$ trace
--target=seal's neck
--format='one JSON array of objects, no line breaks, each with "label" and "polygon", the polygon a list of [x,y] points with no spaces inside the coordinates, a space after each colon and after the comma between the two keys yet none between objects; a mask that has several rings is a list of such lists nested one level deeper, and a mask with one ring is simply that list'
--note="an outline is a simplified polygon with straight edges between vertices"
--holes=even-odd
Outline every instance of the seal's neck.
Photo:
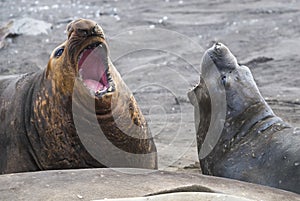
[{"label": "seal's neck", "polygon": [[46,77],[44,72],[36,74],[34,78],[35,82],[30,89],[30,94],[27,99],[27,104],[31,106],[28,108],[29,118],[29,122],[26,122],[28,138],[33,148],[34,152],[32,155],[40,169],[56,169],[76,167],[91,167],[90,163],[94,163],[93,159],[90,156],[85,149],[82,149],[82,145],[76,133],[76,129],[74,125],[72,113],[72,95],[64,93],[60,91],[60,85],[56,85],[56,82]]},{"label": "seal's neck", "polygon": [[[218,154],[219,152],[223,153],[230,149],[232,146],[243,138],[250,135],[254,135],[281,121],[283,121],[275,115],[272,110],[261,96],[256,102],[254,102],[242,111],[234,114],[227,111],[226,117],[222,131],[219,139],[217,143],[213,149],[211,154]],[[208,91],[206,85],[202,83],[195,91],[196,97],[198,97],[199,103],[195,105],[195,110],[200,110],[200,116],[195,118],[197,123],[199,118],[199,124],[196,128],[197,132],[198,152],[201,149],[205,139],[208,137],[207,135],[209,128],[211,124],[212,110],[212,105]]]},{"label": "seal's neck", "polygon": [[227,142],[228,141],[230,142],[239,140],[248,134],[252,127],[253,128],[256,124],[265,122],[266,121],[271,118],[275,117],[275,115],[272,110],[268,105],[263,99],[262,99],[257,102],[252,104],[243,111],[243,112],[236,116],[231,117],[233,116],[228,115],[225,122],[223,131],[221,139],[223,143]]},{"label": "seal's neck", "polygon": [[223,131],[221,141],[224,151],[231,148],[242,139],[247,139],[262,133],[266,130],[272,127],[275,127],[280,130],[285,128],[289,128],[291,126],[286,123],[280,118],[276,116],[270,107],[262,97],[262,100],[249,106],[244,112],[237,116],[228,118],[226,120]]},{"label": "seal's neck", "polygon": [[[58,121],[64,124],[70,123],[71,119],[72,99],[72,90],[66,91],[67,86],[65,86],[54,78],[50,78],[45,76],[45,72],[44,72],[36,77],[39,84],[35,84],[34,87],[32,96],[33,110],[36,118],[41,120],[44,119],[49,123],[51,127],[55,124],[56,125]],[[53,122],[49,121],[53,119]]]}]

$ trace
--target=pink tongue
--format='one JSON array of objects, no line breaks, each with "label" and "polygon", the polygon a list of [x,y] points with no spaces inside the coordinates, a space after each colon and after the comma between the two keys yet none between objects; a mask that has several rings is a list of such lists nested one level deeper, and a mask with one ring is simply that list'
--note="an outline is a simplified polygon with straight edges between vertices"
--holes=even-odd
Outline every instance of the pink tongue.
[{"label": "pink tongue", "polygon": [[83,54],[82,53],[82,57],[79,62],[79,72],[80,70],[82,74],[82,78],[85,80],[89,80],[87,79],[94,80],[100,82],[104,85],[107,83],[105,72],[105,67],[102,60],[100,56],[101,54],[99,49],[95,49],[93,50],[85,50]]},{"label": "pink tongue", "polygon": [[95,92],[100,90],[100,91],[104,89],[104,87],[100,82],[93,80],[89,79],[85,79],[84,81],[85,85],[89,87],[90,89],[95,91]]}]

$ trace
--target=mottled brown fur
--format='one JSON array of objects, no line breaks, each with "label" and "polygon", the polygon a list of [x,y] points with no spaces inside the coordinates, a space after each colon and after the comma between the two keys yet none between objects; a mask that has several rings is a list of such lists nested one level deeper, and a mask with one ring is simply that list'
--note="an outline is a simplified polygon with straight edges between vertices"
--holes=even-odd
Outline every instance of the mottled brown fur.
[{"label": "mottled brown fur", "polygon": [[[115,85],[115,90],[100,97],[93,96],[78,78],[78,70],[77,63],[80,52],[91,43],[101,42],[108,52],[107,46],[102,29],[94,21],[79,19],[69,24],[67,28],[68,34],[68,39],[54,50],[51,56],[46,69],[39,72],[13,77],[6,77],[0,78],[0,112],[1,116],[0,129],[0,173],[6,173],[53,169],[96,167],[133,167],[155,169],[157,165],[156,149],[147,124],[132,94],[109,59],[108,67]],[[84,146],[82,142],[82,135],[98,136],[100,132],[104,132],[104,138],[117,147],[119,151],[112,153],[108,144],[92,144],[92,149],[102,148],[98,158],[90,153],[89,147]],[[133,154],[148,154],[148,157],[137,159],[133,157],[123,157],[123,151]],[[74,117],[79,118],[85,132],[78,134],[78,128],[74,122]],[[55,51],[60,48],[65,48],[60,57],[55,56]],[[79,108],[77,114],[73,112],[74,107]],[[97,123],[90,120],[94,117],[97,119]],[[91,102],[95,103],[92,109],[89,104]],[[92,128],[99,126],[102,130]]]}]

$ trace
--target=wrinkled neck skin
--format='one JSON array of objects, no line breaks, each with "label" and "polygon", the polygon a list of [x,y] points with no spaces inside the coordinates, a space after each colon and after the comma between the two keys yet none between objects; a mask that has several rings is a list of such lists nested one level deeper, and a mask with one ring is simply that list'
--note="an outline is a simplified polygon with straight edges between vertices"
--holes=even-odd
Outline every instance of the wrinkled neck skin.
[{"label": "wrinkled neck skin", "polygon": [[[222,160],[228,161],[227,153],[230,155],[232,149],[238,149],[241,143],[250,143],[250,141],[258,135],[269,135],[273,133],[267,131],[271,129],[279,131],[291,127],[288,124],[274,114],[272,110],[260,95],[256,99],[251,99],[251,102],[244,102],[243,109],[238,112],[232,109],[227,104],[227,111],[226,118],[220,139],[212,151],[207,157],[200,159],[201,163],[201,167],[204,174],[216,175],[218,171],[218,164],[222,164]],[[197,133],[198,151],[200,151],[208,130],[210,123],[211,112],[210,101],[208,90],[204,85],[199,88],[197,92],[201,94],[199,103],[200,113],[200,120]],[[227,92],[226,95],[227,102],[231,104],[232,94]]]},{"label": "wrinkled neck skin", "polygon": [[[259,123],[263,125],[275,116],[272,110],[265,101],[261,95],[252,76],[252,75],[248,68],[243,66],[238,66],[236,69],[230,72],[222,72],[222,74],[226,74],[227,79],[234,79],[234,82],[228,84],[231,86],[225,86],[226,95],[227,111],[222,137],[223,136],[222,140],[224,145],[223,148],[226,148],[226,145],[235,141],[238,141],[245,136],[249,134],[249,130],[252,131],[252,127]],[[263,132],[259,128],[256,132]],[[267,129],[263,127],[262,129]]]}]

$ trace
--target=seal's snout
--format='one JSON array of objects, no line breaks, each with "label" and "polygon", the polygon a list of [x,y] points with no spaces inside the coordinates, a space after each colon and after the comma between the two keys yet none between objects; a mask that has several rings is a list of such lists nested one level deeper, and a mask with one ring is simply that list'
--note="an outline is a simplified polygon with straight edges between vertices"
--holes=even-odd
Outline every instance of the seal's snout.
[{"label": "seal's snout", "polygon": [[209,57],[214,63],[218,69],[222,71],[225,70],[230,70],[235,69],[238,65],[237,61],[235,57],[227,47],[223,44],[219,42],[216,42],[206,53]]},{"label": "seal's snout", "polygon": [[72,22],[67,26],[67,31],[69,39],[72,34],[76,34],[76,36],[83,37],[96,36],[100,36],[104,37],[103,31],[101,27],[95,22],[91,20],[81,19],[79,19]]},{"label": "seal's snout", "polygon": [[226,46],[219,42],[217,42],[213,45],[213,49],[216,53],[220,54],[224,53],[225,49],[226,51]]},{"label": "seal's snout", "polygon": [[217,42],[216,42],[214,46],[215,49],[217,50],[221,48],[222,44],[223,43]]}]

